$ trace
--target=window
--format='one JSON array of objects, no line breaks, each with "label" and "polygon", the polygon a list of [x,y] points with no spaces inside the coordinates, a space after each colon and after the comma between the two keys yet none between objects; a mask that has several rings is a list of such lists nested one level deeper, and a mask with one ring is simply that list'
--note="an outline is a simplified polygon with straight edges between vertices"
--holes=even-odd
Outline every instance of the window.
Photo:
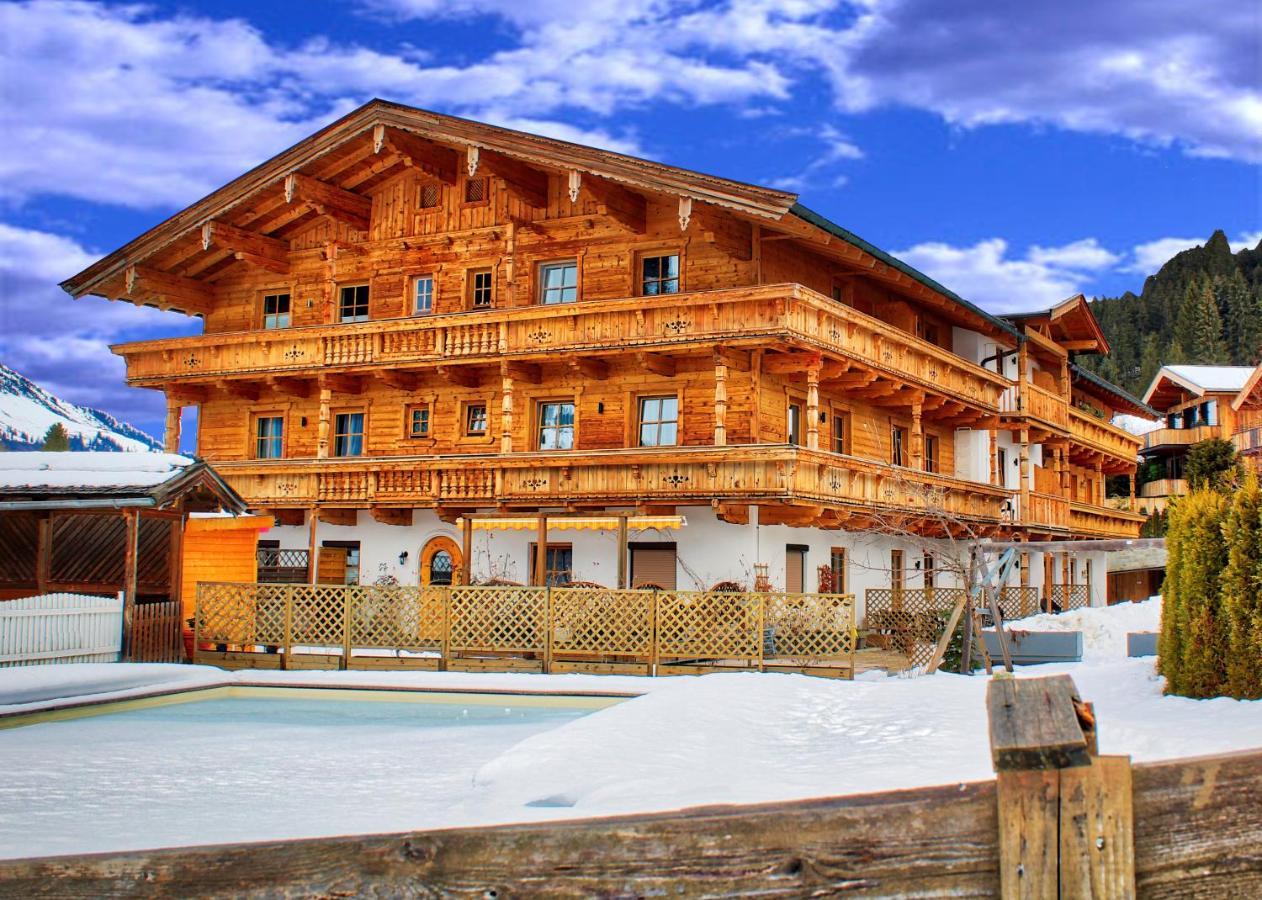
[{"label": "window", "polygon": [[429,405],[424,405],[414,405],[407,407],[407,433],[410,438],[424,438],[430,435],[430,419],[431,413]]},{"label": "window", "polygon": [[369,286],[365,285],[345,286],[340,289],[338,313],[338,321],[343,323],[368,321],[369,315]]},{"label": "window", "polygon": [[832,449],[834,453],[843,454],[848,453],[849,414],[834,410],[832,422]]},{"label": "window", "polygon": [[[550,586],[565,585],[571,583],[573,574],[572,556],[572,544],[555,544],[549,543],[546,548],[545,578],[544,583]],[[537,543],[533,542],[529,544],[530,552],[530,560],[531,584],[539,582],[536,576],[538,563]]]},{"label": "window", "polygon": [[792,445],[800,445],[801,441],[801,429],[802,409],[800,404],[796,403],[790,403],[788,407],[787,420],[787,442]]},{"label": "window", "polygon": [[319,555],[318,572],[318,584],[336,584],[357,585],[360,579],[360,543],[356,541],[323,541]]},{"label": "window", "polygon": [[923,439],[924,443],[924,470],[930,473],[934,473],[938,472],[938,436],[926,434]]},{"label": "window", "polygon": [[413,314],[420,315],[433,313],[434,285],[434,279],[432,275],[424,275],[414,278],[413,303]]},{"label": "window", "polygon": [[352,457],[361,456],[363,452],[364,426],[364,413],[338,413],[335,418],[333,456],[338,457]]},{"label": "window", "polygon": [[786,548],[786,570],[785,589],[787,593],[803,593],[805,589],[805,577],[808,548],[806,545],[788,544]]},{"label": "window", "polygon": [[998,448],[996,455],[998,485],[1005,488],[1007,484],[1007,453],[1006,448]]},{"label": "window", "polygon": [[490,269],[470,270],[468,278],[470,305],[474,308],[491,308],[493,301],[493,275]]},{"label": "window", "polygon": [[1218,401],[1212,398],[1202,405],[1202,424],[1213,426],[1218,425]]},{"label": "window", "polygon": [[933,555],[927,553],[923,555],[922,564],[922,572],[923,586],[926,588],[932,588],[936,586],[936,576],[935,559]]},{"label": "window", "polygon": [[940,343],[939,327],[935,324],[931,324],[925,323],[922,329],[923,332],[922,337],[927,342],[936,345]]},{"label": "window", "polygon": [[904,561],[904,552],[900,549],[891,550],[890,564],[891,588],[897,590],[901,590],[904,586],[905,582]]},{"label": "window", "polygon": [[466,436],[481,436],[486,434],[488,426],[487,417],[487,407],[485,403],[469,403],[465,408],[464,426]]},{"label": "window", "polygon": [[578,269],[576,260],[564,261],[540,265],[540,302],[547,305],[573,302],[577,301],[577,281]]},{"label": "window", "polygon": [[678,400],[676,396],[644,397],[639,400],[639,445],[644,447],[673,446],[677,444]]},{"label": "window", "polygon": [[831,578],[830,593],[847,593],[846,549],[834,546],[830,551],[830,574]]},{"label": "window", "polygon": [[465,181],[464,192],[464,203],[485,203],[488,199],[489,195],[487,179],[483,178],[470,178]]},{"label": "window", "polygon": [[679,255],[658,255],[641,258],[641,294],[648,296],[678,293],[680,289],[679,270]]},{"label": "window", "polygon": [[433,209],[439,207],[441,200],[441,189],[439,185],[434,183],[424,183],[420,185],[418,193],[418,204],[421,209]]},{"label": "window", "polygon": [[280,459],[283,455],[283,416],[258,416],[256,420],[255,436],[256,440],[255,449],[255,458],[260,459]]},{"label": "window", "polygon": [[573,448],[574,440],[574,404],[570,402],[541,402],[539,408],[538,450],[568,450]]},{"label": "window", "polygon": [[268,294],[263,297],[263,328],[268,329],[277,329],[290,327],[290,295],[286,293]]},{"label": "window", "polygon": [[905,466],[906,462],[908,443],[907,429],[894,424],[891,428],[891,464],[895,466]]}]

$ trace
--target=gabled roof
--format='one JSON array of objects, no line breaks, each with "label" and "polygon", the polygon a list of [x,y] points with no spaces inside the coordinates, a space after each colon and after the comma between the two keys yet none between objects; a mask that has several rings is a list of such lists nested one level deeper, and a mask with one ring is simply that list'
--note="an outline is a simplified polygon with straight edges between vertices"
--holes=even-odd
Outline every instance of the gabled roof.
[{"label": "gabled roof", "polygon": [[1262,407],[1262,390],[1259,389],[1262,384],[1262,363],[1252,370],[1250,374],[1231,403],[1233,409],[1238,410],[1248,407],[1253,408]]},{"label": "gabled roof", "polygon": [[1162,414],[1121,387],[1117,386],[1075,363],[1070,362],[1069,366],[1072,380],[1080,387],[1086,386],[1087,392],[1107,397],[1120,412],[1145,417],[1158,418]]},{"label": "gabled roof", "polygon": [[247,504],[205,462],[180,455],[159,453],[85,452],[51,452],[31,451],[0,453],[0,507],[31,509],[71,506],[77,501],[92,506],[134,506],[162,508],[189,494],[204,494],[210,504],[234,513],[244,512]]},{"label": "gabled roof", "polygon": [[1106,338],[1084,295],[1080,293],[1065,300],[1046,310],[1009,314],[1005,317],[1019,325],[1041,326],[1047,329],[1051,338],[1068,350],[1109,355],[1111,350]]},{"label": "gabled roof", "polygon": [[1163,365],[1156,374],[1144,395],[1144,401],[1158,408],[1165,409],[1191,398],[1201,397],[1208,393],[1236,393],[1240,391],[1254,371],[1253,367],[1184,365]]},{"label": "gabled roof", "polygon": [[472,167],[512,180],[540,197],[541,173],[571,177],[571,191],[591,190],[613,209],[638,195],[681,200],[681,220],[687,203],[711,204],[765,225],[770,233],[809,243],[813,252],[850,264],[871,277],[941,309],[961,324],[1018,338],[1013,326],[973,305],[920,272],[797,203],[795,194],[375,99],[201,199],[61,284],[75,298],[91,294],[198,315],[205,314],[211,300],[210,284],[224,269],[245,261],[266,264],[270,252],[283,258],[288,241],[327,214],[349,222],[364,217],[370,191],[409,168],[454,184],[460,172]]}]

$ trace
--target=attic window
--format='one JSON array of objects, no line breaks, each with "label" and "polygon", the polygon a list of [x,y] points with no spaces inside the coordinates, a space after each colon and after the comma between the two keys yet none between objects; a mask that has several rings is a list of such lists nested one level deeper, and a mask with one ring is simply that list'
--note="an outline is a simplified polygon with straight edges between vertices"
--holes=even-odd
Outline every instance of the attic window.
[{"label": "attic window", "polygon": [[432,209],[440,206],[441,194],[440,185],[433,183],[425,183],[420,186],[419,195],[419,207],[423,209]]},{"label": "attic window", "polygon": [[489,194],[486,178],[470,178],[465,181],[464,192],[464,203],[482,203],[487,201]]}]

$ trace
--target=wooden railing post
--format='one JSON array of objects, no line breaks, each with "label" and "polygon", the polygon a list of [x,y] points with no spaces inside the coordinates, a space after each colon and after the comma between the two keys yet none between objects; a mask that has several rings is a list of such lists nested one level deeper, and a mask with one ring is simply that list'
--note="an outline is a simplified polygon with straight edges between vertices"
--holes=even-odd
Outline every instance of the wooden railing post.
[{"label": "wooden railing post", "polygon": [[988,687],[987,701],[992,759],[997,779],[1001,895],[1005,898],[1130,898],[1135,896],[1134,824],[1130,758],[1122,756],[1098,757],[1093,708],[1080,699],[1068,674],[1036,679],[995,678]]}]

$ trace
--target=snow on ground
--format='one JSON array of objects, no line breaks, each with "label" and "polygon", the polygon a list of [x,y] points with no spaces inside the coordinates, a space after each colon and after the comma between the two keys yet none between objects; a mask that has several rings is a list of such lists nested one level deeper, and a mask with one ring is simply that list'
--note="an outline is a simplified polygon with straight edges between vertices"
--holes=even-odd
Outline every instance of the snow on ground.
[{"label": "snow on ground", "polygon": [[[582,716],[507,719],[480,729],[410,728],[405,721],[300,724],[284,716],[190,722],[164,713],[139,731],[126,727],[125,714],[0,731],[0,757],[6,758],[6,781],[0,785],[0,856],[227,840],[257,840],[290,836],[487,824],[677,809],[697,805],[770,801],[972,781],[991,778],[985,707],[986,676],[864,677],[854,682],[748,673],[655,679],[599,676],[389,672],[226,672],[190,667],[84,665],[0,671],[0,703],[28,702],[53,693],[136,691],[131,675],[169,685],[175,668],[192,682],[312,684],[538,691],[630,691],[644,695]],[[1164,697],[1154,658],[1126,659],[1125,633],[1157,629],[1161,605],[1155,601],[1021,620],[1024,630],[1077,627],[1084,631],[1084,662],[1019,669],[1021,678],[1068,672],[1098,713],[1101,752],[1129,754],[1138,762],[1262,747],[1262,703]],[[119,765],[97,766],[95,739]]]}]

